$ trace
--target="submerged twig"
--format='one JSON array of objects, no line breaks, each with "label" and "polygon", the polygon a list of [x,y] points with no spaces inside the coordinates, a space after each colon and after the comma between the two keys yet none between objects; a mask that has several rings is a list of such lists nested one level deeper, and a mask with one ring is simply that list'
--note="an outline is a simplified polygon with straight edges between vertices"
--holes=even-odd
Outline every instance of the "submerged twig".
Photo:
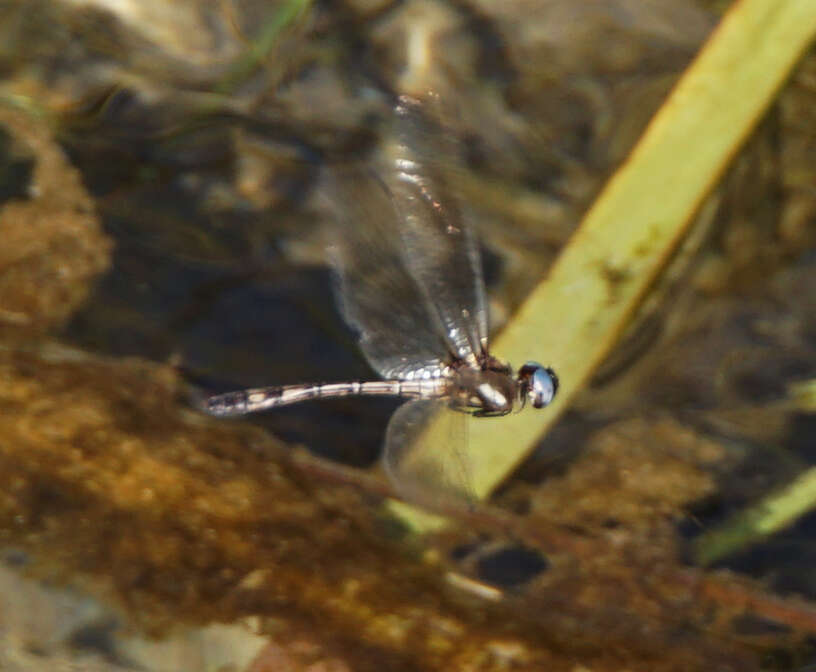
[{"label": "submerged twig", "polygon": [[[667,595],[691,590],[698,598],[733,613],[748,613],[799,632],[816,635],[816,605],[800,599],[781,598],[773,595],[744,578],[738,578],[729,573],[713,573],[694,568],[678,567],[664,570],[662,578],[663,589]],[[528,519],[489,505],[463,506],[455,509],[448,505],[438,509],[436,513],[455,520],[470,529],[514,538],[566,563],[581,562],[587,563],[602,553],[609,544],[609,539],[589,532],[569,529],[556,523],[546,526],[537,518],[534,524]],[[377,497],[393,496],[393,490],[386,480],[309,454],[305,451],[294,451],[284,458],[296,469],[315,479],[350,486]]]}]

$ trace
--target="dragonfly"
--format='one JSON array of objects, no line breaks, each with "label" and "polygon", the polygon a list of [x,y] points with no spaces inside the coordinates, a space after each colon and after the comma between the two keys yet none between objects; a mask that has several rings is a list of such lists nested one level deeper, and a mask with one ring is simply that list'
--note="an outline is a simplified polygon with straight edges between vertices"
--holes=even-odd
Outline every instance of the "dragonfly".
[{"label": "dragonfly", "polygon": [[[391,138],[383,144],[379,162],[335,168],[330,179],[330,201],[337,214],[329,251],[341,313],[358,336],[362,352],[381,380],[275,386],[233,391],[206,398],[203,409],[215,416],[238,416],[310,400],[352,396],[393,396],[407,400],[393,413],[386,430],[382,463],[398,493],[418,503],[448,496],[471,501],[466,453],[467,417],[503,416],[528,404],[539,410],[552,402],[558,389],[558,377],[552,368],[529,360],[516,371],[489,353],[488,309],[480,252],[464,199],[458,196],[437,155],[456,151],[455,133],[444,126],[439,96],[430,91],[424,97],[400,96],[394,106]],[[442,423],[443,445],[421,459],[417,447],[433,422]]]}]

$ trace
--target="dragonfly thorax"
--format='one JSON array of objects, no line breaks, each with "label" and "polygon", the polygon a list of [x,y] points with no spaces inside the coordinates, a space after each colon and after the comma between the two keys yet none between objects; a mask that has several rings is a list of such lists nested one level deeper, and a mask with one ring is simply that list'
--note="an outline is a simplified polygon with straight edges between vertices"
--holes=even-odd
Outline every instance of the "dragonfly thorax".
[{"label": "dragonfly thorax", "polygon": [[480,369],[462,368],[456,372],[456,393],[454,402],[456,406],[475,409],[477,413],[485,415],[502,415],[511,412],[518,396],[516,383],[512,375],[510,367],[503,367]]}]

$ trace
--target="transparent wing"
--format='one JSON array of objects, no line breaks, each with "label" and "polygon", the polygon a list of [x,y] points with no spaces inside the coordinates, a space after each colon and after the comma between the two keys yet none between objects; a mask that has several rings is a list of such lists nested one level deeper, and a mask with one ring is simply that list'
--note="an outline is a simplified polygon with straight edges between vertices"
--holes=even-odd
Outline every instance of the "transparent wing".
[{"label": "transparent wing", "polygon": [[393,415],[387,428],[383,458],[383,464],[386,472],[400,494],[410,501],[431,506],[440,506],[475,502],[475,496],[470,485],[471,481],[465,449],[467,441],[467,414],[451,410],[443,400],[415,400],[403,404]]},{"label": "transparent wing", "polygon": [[442,334],[442,326],[431,312],[422,291],[405,262],[403,246],[392,197],[383,182],[377,178],[374,172],[361,166],[348,166],[335,170],[330,177],[329,192],[337,217],[331,230],[330,259],[336,272],[338,301],[347,323],[359,333],[361,349],[372,366],[383,378],[405,378],[425,372],[435,372],[443,367],[449,352]]},{"label": "transparent wing", "polygon": [[456,191],[445,177],[444,165],[458,149],[452,129],[445,125],[447,114],[438,98],[430,92],[422,101],[402,95],[395,110],[393,140],[385,146],[384,180],[391,194],[398,219],[405,263],[418,285],[451,351],[460,358],[471,361],[487,349],[488,318],[480,255],[476,238],[468,223]]}]

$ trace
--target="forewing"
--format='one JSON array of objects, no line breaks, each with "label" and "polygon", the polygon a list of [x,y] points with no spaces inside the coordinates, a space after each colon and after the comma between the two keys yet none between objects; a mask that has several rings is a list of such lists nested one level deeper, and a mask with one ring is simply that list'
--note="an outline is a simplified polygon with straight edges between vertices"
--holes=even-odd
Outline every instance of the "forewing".
[{"label": "forewing", "polygon": [[468,414],[451,410],[443,400],[415,400],[403,404],[393,415],[387,428],[383,459],[384,468],[398,492],[406,499],[415,503],[432,507],[441,507],[471,503],[476,500],[472,490],[466,452]]},{"label": "forewing", "polygon": [[331,232],[330,258],[336,273],[338,300],[346,321],[358,332],[362,351],[373,368],[384,378],[402,378],[436,372],[443,367],[448,351],[438,319],[430,312],[428,302],[406,263],[394,201],[386,186],[371,169],[358,165],[339,168],[331,173],[328,190],[336,216]]},{"label": "forewing", "polygon": [[427,305],[442,328],[448,347],[456,356],[474,363],[474,357],[487,350],[487,308],[478,243],[467,221],[463,204],[445,174],[444,165],[458,149],[452,129],[445,125],[446,114],[441,103],[432,93],[422,100],[402,96],[395,110],[393,139],[386,144],[384,152],[384,180],[393,199],[403,245],[404,262],[417,283]]}]

